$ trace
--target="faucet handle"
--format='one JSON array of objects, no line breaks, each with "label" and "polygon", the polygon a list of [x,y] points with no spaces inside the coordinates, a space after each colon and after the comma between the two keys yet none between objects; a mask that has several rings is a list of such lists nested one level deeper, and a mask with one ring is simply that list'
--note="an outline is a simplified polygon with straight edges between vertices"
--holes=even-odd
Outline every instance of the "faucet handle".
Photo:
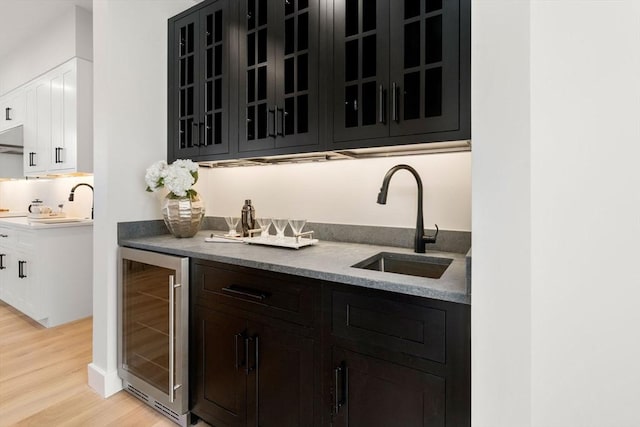
[{"label": "faucet handle", "polygon": [[436,224],[435,223],[436,231],[435,235],[431,236],[429,236],[425,235],[424,238],[425,243],[432,244],[436,243],[437,238],[439,231],[438,225]]}]

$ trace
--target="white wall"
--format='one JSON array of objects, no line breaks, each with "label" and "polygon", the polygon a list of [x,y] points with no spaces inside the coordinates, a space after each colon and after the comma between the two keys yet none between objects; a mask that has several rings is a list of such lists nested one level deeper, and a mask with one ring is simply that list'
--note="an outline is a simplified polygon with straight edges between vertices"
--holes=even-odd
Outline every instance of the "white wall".
[{"label": "white wall", "polygon": [[156,218],[159,210],[158,200],[144,191],[144,175],[146,167],[157,160],[166,157],[166,119],[167,19],[190,6],[192,2],[185,0],[143,0],[135,1],[105,0],[94,2],[93,16],[94,56],[94,170],[96,189],[96,216],[94,230],[94,304],[93,362],[89,367],[89,385],[102,395],[107,396],[121,389],[121,382],[117,377],[116,286],[117,222],[142,220]]},{"label": "white wall", "polygon": [[215,169],[200,169],[201,193],[208,216],[238,216],[245,199],[251,199],[258,216],[277,217],[297,217],[316,222],[414,228],[417,208],[417,186],[414,178],[408,171],[399,171],[392,178],[386,205],[377,205],[376,200],[385,173],[394,165],[404,163],[413,166],[421,176],[424,188],[424,213],[425,227],[432,228],[435,222],[441,229],[471,231],[471,152],[462,152],[388,158],[331,161],[327,162]]},{"label": "white wall", "polygon": [[16,212],[26,212],[31,201],[38,198],[46,205],[57,211],[59,204],[63,204],[63,210],[68,216],[84,218],[90,218],[93,196],[89,188],[81,187],[75,191],[75,197],[73,202],[67,201],[71,190],[77,183],[86,183],[93,185],[94,181],[93,176],[72,177],[51,179],[39,179],[0,181],[0,207]]},{"label": "white wall", "polygon": [[[62,15],[54,19],[14,50],[0,60],[0,96],[76,56],[92,61],[92,14],[81,8],[74,6],[68,8]],[[28,19],[28,17],[23,17],[19,19]]]},{"label": "white wall", "polygon": [[640,2],[632,0],[602,2],[574,1],[532,2],[531,15],[531,137],[531,182],[532,360],[532,425],[537,426],[640,426],[640,309],[640,271],[637,266],[640,236],[640,176],[638,164],[640,157]]},{"label": "white wall", "polygon": [[544,427],[639,426],[640,341],[637,330],[640,323],[640,270],[636,267],[640,234],[640,177],[636,163],[640,153],[640,3],[633,0],[598,2],[588,0],[522,1],[493,0],[473,2],[473,263],[472,350],[473,427],[528,426]]},{"label": "white wall", "polygon": [[530,266],[530,152],[531,142],[529,124],[530,85],[529,66],[529,1],[493,0],[473,3],[472,12],[472,113],[473,163],[472,242],[473,253],[472,340],[472,426],[477,427],[525,427],[530,425],[531,413],[530,355],[531,351]]}]

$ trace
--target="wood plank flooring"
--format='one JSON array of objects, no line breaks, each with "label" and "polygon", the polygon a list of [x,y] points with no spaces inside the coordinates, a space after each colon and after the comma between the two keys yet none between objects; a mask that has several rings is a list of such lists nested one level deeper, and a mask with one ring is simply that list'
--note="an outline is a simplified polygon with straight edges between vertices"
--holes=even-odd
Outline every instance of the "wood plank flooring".
[{"label": "wood plank flooring", "polygon": [[43,327],[0,300],[0,427],[11,426],[35,426],[49,427],[66,426],[169,427],[175,424],[123,390],[105,400],[87,386],[87,365],[92,361],[92,319],[88,318],[49,329]]}]

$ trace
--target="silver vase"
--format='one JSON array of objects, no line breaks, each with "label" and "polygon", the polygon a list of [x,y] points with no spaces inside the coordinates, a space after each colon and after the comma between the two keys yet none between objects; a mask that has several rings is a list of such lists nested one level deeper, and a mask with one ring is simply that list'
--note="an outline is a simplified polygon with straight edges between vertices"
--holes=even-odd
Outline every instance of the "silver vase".
[{"label": "silver vase", "polygon": [[191,198],[188,197],[178,198],[165,197],[162,206],[162,212],[166,226],[173,235],[180,238],[185,237],[193,237],[199,230],[205,214],[204,204],[197,195]]}]

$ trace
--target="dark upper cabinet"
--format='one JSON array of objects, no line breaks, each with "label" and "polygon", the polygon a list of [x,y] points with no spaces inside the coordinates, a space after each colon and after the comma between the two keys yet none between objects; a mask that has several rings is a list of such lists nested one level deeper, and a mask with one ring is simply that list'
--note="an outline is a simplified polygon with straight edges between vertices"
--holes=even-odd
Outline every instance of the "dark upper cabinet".
[{"label": "dark upper cabinet", "polygon": [[229,23],[235,11],[228,0],[219,0],[205,6],[169,19],[168,77],[168,159],[189,158],[196,160],[212,155],[228,153],[230,149],[230,105],[231,71],[230,50],[233,43],[232,27]]},{"label": "dark upper cabinet", "polygon": [[205,161],[357,148],[470,139],[470,0],[207,0],[169,20],[168,119],[168,160],[183,158]]},{"label": "dark upper cabinet", "polygon": [[467,26],[468,0],[334,0],[334,22],[333,55],[334,61],[333,148],[375,146],[462,139],[470,138],[469,99],[469,30]]},{"label": "dark upper cabinet", "polygon": [[239,65],[239,134],[239,153],[251,153],[290,147],[314,146],[318,144],[318,71],[319,49],[319,0],[286,0],[278,1],[256,0],[241,0],[240,4]]}]

